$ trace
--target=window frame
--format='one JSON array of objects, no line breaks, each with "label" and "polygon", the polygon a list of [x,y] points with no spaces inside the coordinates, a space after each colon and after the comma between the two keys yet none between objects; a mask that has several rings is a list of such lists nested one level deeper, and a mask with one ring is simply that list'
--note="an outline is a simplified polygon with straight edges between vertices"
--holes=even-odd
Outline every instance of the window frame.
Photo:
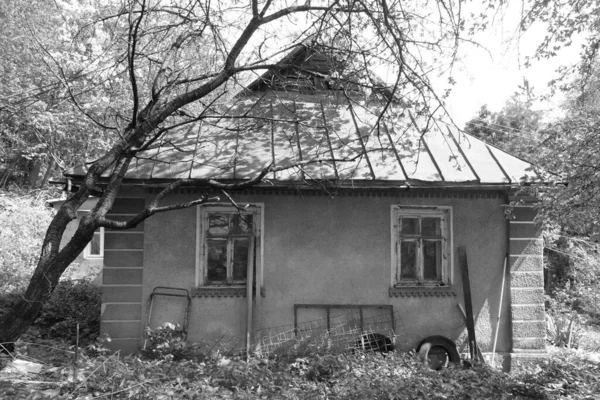
[{"label": "window frame", "polygon": [[[391,287],[399,288],[406,287],[441,287],[446,288],[452,286],[453,276],[453,227],[452,206],[425,206],[403,205],[392,205],[391,210]],[[441,217],[441,239],[442,253],[441,280],[427,281],[418,279],[412,280],[401,280],[400,250],[401,236],[399,223],[402,216],[407,217],[417,217],[421,218],[434,217]],[[423,277],[423,257],[418,256],[417,277]],[[423,237],[420,233],[418,236]]]},{"label": "window frame", "polygon": [[94,233],[94,235],[98,234],[100,238],[100,249],[99,254],[92,254],[91,251],[91,245],[92,245],[91,241],[88,243],[84,249],[83,256],[84,259],[99,259],[104,257],[104,245],[105,233],[105,229],[104,227],[103,227],[98,228]]},{"label": "window frame", "polygon": [[260,203],[254,203],[244,207],[244,211],[238,211],[233,205],[215,204],[210,204],[198,205],[197,210],[196,239],[196,262],[195,287],[207,289],[214,288],[246,288],[246,282],[237,282],[232,280],[231,283],[211,284],[207,283],[207,276],[208,272],[207,265],[207,253],[205,244],[207,239],[206,233],[208,228],[208,218],[211,213],[220,213],[235,214],[239,212],[253,214],[253,219],[252,234],[257,240],[252,241],[254,245],[251,251],[255,260],[255,277],[256,283],[262,287],[263,278],[262,274],[263,244],[264,205]]}]

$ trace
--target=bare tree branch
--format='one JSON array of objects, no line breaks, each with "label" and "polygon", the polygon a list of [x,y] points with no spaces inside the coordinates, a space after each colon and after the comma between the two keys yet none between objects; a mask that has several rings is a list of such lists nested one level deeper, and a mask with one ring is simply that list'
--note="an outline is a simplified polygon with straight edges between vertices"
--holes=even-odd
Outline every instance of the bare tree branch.
[{"label": "bare tree branch", "polygon": [[[127,54],[129,67],[130,81],[132,88],[133,106],[131,123],[131,127],[135,126],[137,122],[137,118],[139,103],[138,89],[134,65],[135,61],[139,27],[144,16],[146,0],[142,0],[140,15],[135,23],[132,21],[132,12],[129,16],[130,29],[129,27],[128,49]],[[133,12],[133,5],[132,10]]]}]

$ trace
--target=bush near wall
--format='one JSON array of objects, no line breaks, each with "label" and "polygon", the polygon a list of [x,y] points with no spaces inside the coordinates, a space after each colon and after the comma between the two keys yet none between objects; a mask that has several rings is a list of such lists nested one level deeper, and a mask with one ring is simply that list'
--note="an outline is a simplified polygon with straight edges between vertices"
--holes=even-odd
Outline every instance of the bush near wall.
[{"label": "bush near wall", "polygon": [[[33,326],[36,333],[43,339],[59,339],[74,343],[76,335],[76,327],[79,322],[80,342],[84,343],[93,341],[99,335],[101,308],[101,289],[97,286],[88,281],[61,281],[48,302],[44,306],[40,315]],[[23,292],[13,292],[6,294],[0,295],[0,316],[7,312],[14,306],[21,296]]]},{"label": "bush near wall", "polygon": [[88,281],[81,281],[61,281],[48,302],[44,306],[41,314],[35,323],[36,327],[40,328],[40,333],[43,338],[61,339],[74,342],[77,324],[79,324],[80,341],[92,341],[99,335],[101,308],[101,288]]}]

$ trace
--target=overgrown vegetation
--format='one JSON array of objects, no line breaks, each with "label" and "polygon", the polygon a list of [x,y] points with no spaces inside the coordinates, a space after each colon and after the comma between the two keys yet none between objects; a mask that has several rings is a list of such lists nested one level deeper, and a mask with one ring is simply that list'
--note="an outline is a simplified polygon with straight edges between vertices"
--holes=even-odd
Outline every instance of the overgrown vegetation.
[{"label": "overgrown vegetation", "polygon": [[42,337],[56,338],[73,342],[75,334],[74,328],[79,323],[80,340],[87,341],[92,341],[98,336],[100,324],[101,296],[101,288],[85,280],[76,282],[68,281],[62,281],[57,287],[49,301],[45,304],[40,315],[35,324],[43,333]]},{"label": "overgrown vegetation", "polygon": [[221,357],[218,352],[206,355],[202,361],[185,359],[177,361],[141,359],[137,357],[99,356],[80,355],[78,370],[79,379],[73,382],[73,352],[63,348],[71,362],[61,362],[44,366],[40,374],[44,383],[14,384],[0,381],[0,395],[4,398],[19,398],[91,399],[100,397],[118,399],[393,399],[551,399],[560,398],[593,399],[600,391],[600,363],[587,357],[584,353],[571,350],[554,350],[551,357],[536,366],[524,365],[511,376],[486,366],[476,366],[470,369],[454,367],[435,372],[424,366],[411,354],[393,353],[385,357],[375,354],[308,356],[290,361],[257,358],[246,361],[238,357],[228,358]]},{"label": "overgrown vegetation", "polygon": [[46,229],[52,217],[52,211],[44,205],[49,196],[48,191],[26,191],[13,186],[10,191],[0,190],[0,222],[3,226],[0,230],[0,294],[4,294],[17,291],[21,291],[26,288],[37,261]]},{"label": "overgrown vegetation", "polygon": [[[100,324],[101,296],[101,288],[87,281],[62,281],[57,287],[50,299],[45,305],[41,313],[29,333],[29,338],[33,340],[43,339],[58,339],[70,344],[75,344],[76,328],[79,323],[80,341],[84,344],[91,343],[98,337]],[[0,295],[0,315],[8,311],[21,296],[20,291]]]}]

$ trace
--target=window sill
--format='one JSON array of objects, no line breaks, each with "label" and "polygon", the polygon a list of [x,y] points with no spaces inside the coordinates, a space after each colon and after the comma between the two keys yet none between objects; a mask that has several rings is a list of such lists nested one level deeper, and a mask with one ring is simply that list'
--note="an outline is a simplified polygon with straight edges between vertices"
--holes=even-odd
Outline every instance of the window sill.
[{"label": "window sill", "polygon": [[[238,286],[234,287],[228,286],[202,286],[204,287],[191,288],[191,296],[194,297],[246,297],[247,289],[245,286]],[[261,292],[261,297],[266,297],[266,290],[263,286],[260,290]]]},{"label": "window sill", "polygon": [[456,296],[456,291],[452,287],[448,286],[399,286],[395,287],[389,287],[389,296],[392,297],[452,297]]}]

